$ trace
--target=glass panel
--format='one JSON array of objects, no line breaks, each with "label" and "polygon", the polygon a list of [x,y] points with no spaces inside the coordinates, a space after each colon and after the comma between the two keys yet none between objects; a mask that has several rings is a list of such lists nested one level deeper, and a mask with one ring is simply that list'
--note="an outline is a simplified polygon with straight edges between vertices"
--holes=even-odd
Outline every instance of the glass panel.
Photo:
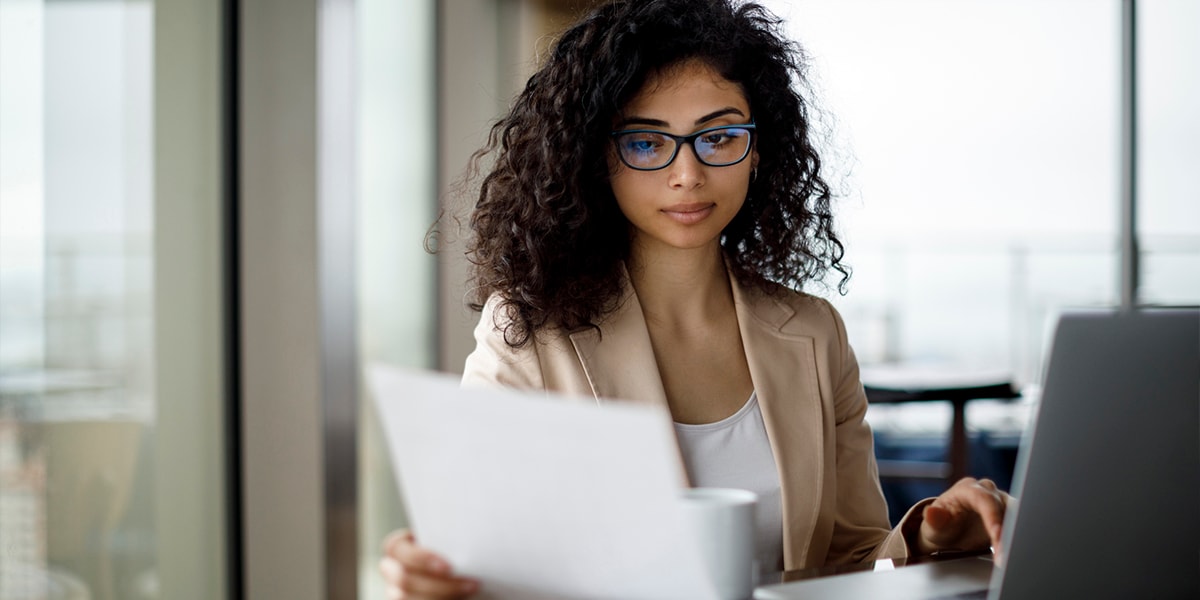
[{"label": "glass panel", "polygon": [[[855,270],[847,296],[830,298],[845,316],[848,333],[869,384],[880,371],[952,385],[957,381],[982,385],[1006,378],[1024,391],[1021,402],[975,400],[965,410],[971,443],[969,473],[1007,484],[1013,473],[1016,448],[1038,395],[1046,340],[1058,313],[1065,308],[1117,304],[1119,297],[1118,233],[1120,166],[1120,9],[1118,0],[799,0],[766,2],[786,19],[789,32],[808,52],[826,176],[839,197],[836,206],[848,262]],[[874,404],[868,409],[879,458],[919,460],[942,457],[951,423],[949,403]],[[921,483],[898,478],[882,481],[893,519],[923,496],[941,492],[944,482]]]},{"label": "glass panel", "polygon": [[[156,177],[155,86],[155,6],[150,0],[96,0],[87,2],[10,0],[0,3],[0,265],[0,599],[87,598],[101,600],[176,597],[164,583],[158,519],[163,514],[159,456],[174,455],[174,442],[157,424],[173,410],[160,401],[160,391],[172,385],[163,381],[158,351],[167,321],[158,314]],[[204,437],[201,457],[190,447],[186,460],[168,465],[173,477],[202,481],[207,505],[223,505],[219,430],[193,421],[190,428]],[[207,379],[190,382],[220,389],[219,355],[195,339],[171,339],[193,361],[208,361]],[[215,273],[190,273],[212,300],[205,315],[175,310],[171,318],[194,320],[214,312],[221,294]],[[220,534],[204,545],[182,537],[172,543],[190,545],[190,564],[212,566],[204,557],[222,552]],[[218,566],[205,571],[204,597],[224,597],[223,576]],[[211,228],[179,243],[216,252],[219,229]],[[212,397],[200,413],[219,423],[221,397]],[[223,531],[222,510],[212,509],[206,529]],[[195,229],[213,223],[191,221]],[[215,35],[206,47],[218,48]]]},{"label": "glass panel", "polygon": [[1195,35],[1200,29],[1200,4],[1190,0],[1143,0],[1138,3],[1138,109],[1139,131],[1138,226],[1142,252],[1140,302],[1152,304],[1200,304],[1200,182],[1195,175],[1200,161],[1200,76],[1200,39]]},{"label": "glass panel", "polygon": [[[436,217],[437,155],[435,97],[435,8],[433,0],[401,3],[384,0],[360,0],[358,4],[360,73],[358,105],[359,175],[359,332],[361,364],[365,366],[377,362],[432,369],[436,362],[436,267],[434,257],[424,250],[424,236]],[[387,532],[406,525],[391,465],[372,401],[363,384],[360,415],[360,574],[359,597],[383,598],[382,581],[377,571],[381,543]]]},{"label": "glass panel", "polygon": [[996,2],[991,0],[809,0],[791,3],[768,2],[811,57],[816,103],[829,140],[825,154],[832,183],[842,194],[838,210],[850,265],[856,268],[848,296],[833,299],[846,316],[849,334],[863,364],[897,361],[932,361],[1012,373],[1022,384],[1039,380],[1040,350],[1049,319],[1064,306],[1115,304],[1118,294],[1116,250],[1119,137],[1119,36],[1117,3],[1074,0]]}]

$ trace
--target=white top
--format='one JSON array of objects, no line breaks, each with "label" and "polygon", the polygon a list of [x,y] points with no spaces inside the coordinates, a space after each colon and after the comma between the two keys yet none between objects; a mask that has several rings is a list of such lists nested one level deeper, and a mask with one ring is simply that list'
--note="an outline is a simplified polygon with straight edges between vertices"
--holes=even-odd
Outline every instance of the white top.
[{"label": "white top", "polygon": [[756,393],[752,393],[745,405],[734,414],[718,422],[699,425],[675,423],[675,428],[679,441],[686,470],[693,485],[699,487],[718,487],[746,489],[760,496],[756,512],[756,557],[759,568],[764,571],[777,571],[783,568],[782,540],[783,530],[780,482],[773,454],[770,447]]}]

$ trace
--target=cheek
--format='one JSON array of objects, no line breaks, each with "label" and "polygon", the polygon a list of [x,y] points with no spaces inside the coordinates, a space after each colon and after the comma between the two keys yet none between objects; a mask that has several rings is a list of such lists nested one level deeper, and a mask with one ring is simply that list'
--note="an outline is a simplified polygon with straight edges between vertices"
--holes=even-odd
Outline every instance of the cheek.
[{"label": "cheek", "polygon": [[749,193],[752,182],[752,169],[748,167],[742,172],[740,172],[730,179],[726,189],[729,196],[739,202],[743,201]]},{"label": "cheek", "polygon": [[612,192],[623,212],[627,212],[627,208],[635,205],[639,197],[642,184],[637,177],[638,173],[621,164],[614,165],[610,163],[611,171],[609,182]]},{"label": "cheek", "polygon": [[628,220],[631,211],[636,204],[636,186],[633,186],[630,178],[622,176],[621,174],[614,174],[610,179],[610,186],[614,197],[621,211]]},{"label": "cheek", "polygon": [[632,170],[627,167],[620,159],[615,149],[610,146],[605,154],[605,158],[609,180],[615,188],[617,180],[622,179],[627,179]]}]

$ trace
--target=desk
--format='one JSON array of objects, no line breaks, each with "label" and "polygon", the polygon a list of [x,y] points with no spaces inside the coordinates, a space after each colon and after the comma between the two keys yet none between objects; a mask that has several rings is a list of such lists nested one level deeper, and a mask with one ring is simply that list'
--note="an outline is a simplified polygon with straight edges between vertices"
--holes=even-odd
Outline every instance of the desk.
[{"label": "desk", "polygon": [[882,559],[874,562],[788,571],[764,579],[754,593],[755,600],[799,600],[830,597],[863,598],[898,597],[985,598],[993,572],[992,553],[986,552],[956,553],[901,559]]}]

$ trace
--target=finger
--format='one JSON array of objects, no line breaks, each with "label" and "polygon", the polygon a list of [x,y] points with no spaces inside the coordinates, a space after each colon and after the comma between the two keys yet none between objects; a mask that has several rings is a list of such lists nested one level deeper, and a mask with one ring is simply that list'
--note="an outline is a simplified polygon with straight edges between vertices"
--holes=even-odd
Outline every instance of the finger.
[{"label": "finger", "polygon": [[397,586],[388,585],[385,589],[385,598],[388,600],[404,600],[404,592]]},{"label": "finger", "polygon": [[995,489],[994,481],[965,478],[957,482],[925,508],[920,529],[921,542],[936,550],[956,549],[960,550],[980,548],[988,546],[998,547],[1007,495]]},{"label": "finger", "polygon": [[994,548],[999,544],[1003,521],[1007,506],[1007,495],[996,489],[994,483],[987,480],[982,480],[974,485],[964,486],[962,493],[955,495],[955,500],[962,503],[964,511],[976,514]]},{"label": "finger", "polygon": [[957,482],[935,499],[933,504],[955,513],[970,512],[982,514],[979,509],[980,503],[990,500],[1003,506],[1001,497],[1003,493],[999,491],[994,482],[987,479],[976,480],[971,478],[963,478]]},{"label": "finger", "polygon": [[405,569],[399,561],[393,558],[387,557],[380,560],[379,568],[385,579],[387,596],[391,600],[413,600],[423,598],[458,598],[466,596],[478,590],[478,582],[467,578],[443,577]]},{"label": "finger", "polygon": [[925,523],[936,530],[943,530],[953,524],[953,518],[950,512],[939,506],[931,504],[925,508],[922,516]]},{"label": "finger", "polygon": [[380,561],[379,567],[385,578],[387,598],[391,600],[417,600],[427,598],[463,598],[477,591],[479,582],[466,578],[437,576],[405,569],[399,562],[391,558],[385,558]]},{"label": "finger", "polygon": [[402,574],[399,589],[403,592],[402,596],[405,600],[430,599],[456,599],[465,598],[477,591],[479,586],[475,580],[456,577],[442,577],[407,571]]},{"label": "finger", "polygon": [[440,556],[416,544],[410,533],[409,535],[399,537],[390,548],[389,555],[396,559],[406,571],[410,571],[445,577],[451,575],[452,571],[448,562]]},{"label": "finger", "polygon": [[388,599],[418,600],[428,598],[463,598],[477,591],[479,585],[477,581],[467,578],[454,577],[449,563],[440,556],[420,546],[411,531],[402,529],[393,532],[385,537],[383,544],[384,555],[379,564],[379,569],[387,585],[386,591]]},{"label": "finger", "polygon": [[380,560],[378,568],[385,582],[390,586],[394,586],[398,587],[402,576],[403,569],[400,563],[394,558],[386,556]]},{"label": "finger", "polygon": [[395,556],[397,545],[404,543],[414,543],[415,539],[411,531],[406,529],[399,529],[392,532],[385,537],[382,546],[384,556]]},{"label": "finger", "polygon": [[931,504],[924,509],[919,532],[922,540],[927,545],[924,551],[930,551],[953,549],[963,549],[965,521],[958,513],[941,506]]}]

